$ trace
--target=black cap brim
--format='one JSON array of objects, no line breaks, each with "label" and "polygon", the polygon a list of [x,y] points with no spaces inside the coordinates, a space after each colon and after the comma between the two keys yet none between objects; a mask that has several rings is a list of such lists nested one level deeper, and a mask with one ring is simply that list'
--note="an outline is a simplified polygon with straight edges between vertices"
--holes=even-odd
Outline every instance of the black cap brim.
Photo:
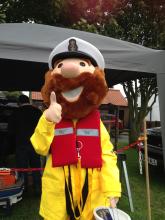
[{"label": "black cap brim", "polygon": [[73,58],[82,58],[89,59],[94,66],[98,66],[98,65],[95,59],[89,55],[85,53],[80,51],[75,51],[77,52],[73,51],[69,51],[67,52],[63,52],[56,55],[52,58],[52,60],[51,64],[53,68],[54,63],[58,60],[60,59]]}]

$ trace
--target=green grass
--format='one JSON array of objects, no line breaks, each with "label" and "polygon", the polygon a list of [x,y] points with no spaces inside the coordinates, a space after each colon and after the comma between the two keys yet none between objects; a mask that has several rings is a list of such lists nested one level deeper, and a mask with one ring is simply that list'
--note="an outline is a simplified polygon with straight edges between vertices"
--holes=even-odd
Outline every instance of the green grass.
[{"label": "green grass", "polygon": [[[117,207],[129,214],[132,220],[148,220],[147,198],[146,187],[145,174],[144,163],[143,166],[143,175],[140,174],[139,169],[138,158],[138,154],[136,150],[135,149],[131,149],[126,152],[127,158],[126,162],[127,166],[128,173],[131,190],[132,195],[133,199],[134,210],[136,210],[132,213],[131,213],[127,196],[123,195]],[[163,169],[159,167],[160,168],[149,167],[150,185],[151,207],[151,214],[152,220],[164,220],[165,218],[165,192],[164,194],[165,187],[164,182],[165,184],[165,174],[163,173]],[[123,192],[126,193],[126,190],[124,178],[122,178],[122,184]],[[119,144],[119,146],[126,146],[126,142],[125,144]]]},{"label": "green grass", "polygon": [[[123,194],[119,202],[118,207],[125,212],[129,214],[132,220],[148,220],[147,215],[146,183],[145,182],[145,171],[142,176],[139,174],[138,155],[136,150],[131,149],[126,152],[127,158],[126,162],[131,189],[132,196],[133,200],[133,203],[135,211],[131,214],[130,210],[128,198],[125,194],[126,194],[126,189],[124,181],[124,178],[122,178],[122,182]],[[150,173],[150,186],[151,204],[152,220],[165,220],[165,192],[164,194],[165,186],[164,187],[165,180],[165,176],[162,169],[149,169]],[[16,204],[12,208],[12,213],[10,217],[2,217],[2,210],[0,210],[0,220],[41,220],[42,218],[38,215],[39,209],[40,198],[36,198],[31,194],[31,195],[24,197],[23,200]],[[128,143],[120,143],[119,146],[126,146]]]}]

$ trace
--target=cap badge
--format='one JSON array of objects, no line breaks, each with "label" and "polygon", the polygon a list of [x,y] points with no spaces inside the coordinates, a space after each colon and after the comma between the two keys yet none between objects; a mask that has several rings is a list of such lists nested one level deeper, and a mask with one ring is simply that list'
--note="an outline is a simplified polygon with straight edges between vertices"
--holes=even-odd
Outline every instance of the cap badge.
[{"label": "cap badge", "polygon": [[76,40],[75,39],[71,39],[69,40],[68,51],[72,52],[77,51],[78,51],[78,47],[76,43]]}]

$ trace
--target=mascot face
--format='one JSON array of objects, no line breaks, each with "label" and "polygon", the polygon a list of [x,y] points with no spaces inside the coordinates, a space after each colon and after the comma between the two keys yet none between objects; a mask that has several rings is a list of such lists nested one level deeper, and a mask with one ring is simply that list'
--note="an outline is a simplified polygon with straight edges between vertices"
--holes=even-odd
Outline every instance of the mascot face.
[{"label": "mascot face", "polygon": [[56,94],[57,101],[62,107],[62,117],[68,119],[82,118],[84,117],[94,110],[100,105],[108,90],[105,79],[103,71],[99,68],[92,65],[89,59],[67,58],[68,59],[60,60],[56,61],[54,65],[54,69],[47,72],[45,78],[45,83],[41,90],[42,96],[46,105],[49,106],[50,102],[49,100],[51,91],[54,91]]}]

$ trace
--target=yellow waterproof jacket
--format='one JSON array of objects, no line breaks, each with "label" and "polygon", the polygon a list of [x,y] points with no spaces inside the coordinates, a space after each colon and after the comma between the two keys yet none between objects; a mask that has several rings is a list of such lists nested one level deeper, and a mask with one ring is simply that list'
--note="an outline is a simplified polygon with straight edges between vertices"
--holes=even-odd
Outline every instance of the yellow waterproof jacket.
[{"label": "yellow waterproof jacket", "polygon": [[[47,160],[42,179],[42,195],[40,207],[40,214],[47,220],[69,220],[66,209],[65,186],[65,179],[68,173],[68,166],[62,167],[52,167],[52,158],[49,152],[50,146],[54,136],[54,128],[55,126],[53,122],[48,122],[43,114],[40,119],[34,133],[31,138],[32,143],[36,152],[41,155],[47,156]],[[96,168],[92,169],[88,169],[88,177],[89,181],[88,186],[88,195],[85,206],[81,214],[80,220],[93,220],[93,209],[99,206],[109,206],[109,197],[121,197],[121,185],[119,179],[119,171],[116,164],[117,162],[117,157],[113,150],[113,145],[111,144],[109,135],[102,122],[100,121],[101,134],[101,138],[102,156],[103,164],[101,169]],[[70,168],[71,172],[71,176],[73,199],[73,206],[77,204],[76,197],[80,189],[81,191],[85,179],[86,169],[82,168],[79,173],[77,166],[71,164]],[[93,154],[94,157],[94,151]]]}]

